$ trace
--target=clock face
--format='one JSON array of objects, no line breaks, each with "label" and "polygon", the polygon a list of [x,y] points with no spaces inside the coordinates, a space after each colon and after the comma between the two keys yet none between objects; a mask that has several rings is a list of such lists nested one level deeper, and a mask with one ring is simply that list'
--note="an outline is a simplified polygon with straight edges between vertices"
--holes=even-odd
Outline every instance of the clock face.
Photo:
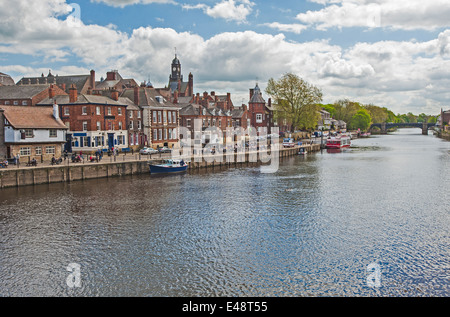
[{"label": "clock face", "polygon": [[175,67],[173,67],[173,71],[176,71],[178,69]]}]

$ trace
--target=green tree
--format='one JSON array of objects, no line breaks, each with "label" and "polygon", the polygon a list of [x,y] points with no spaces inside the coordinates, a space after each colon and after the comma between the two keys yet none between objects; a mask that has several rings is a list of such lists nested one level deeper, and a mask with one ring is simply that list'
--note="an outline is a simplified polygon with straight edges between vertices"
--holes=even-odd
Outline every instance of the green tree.
[{"label": "green tree", "polygon": [[354,115],[361,109],[361,105],[359,103],[351,101],[347,99],[343,99],[345,100],[339,100],[334,103],[335,112],[334,119],[338,120],[342,120],[348,124],[351,120]]},{"label": "green tree", "polygon": [[366,131],[370,126],[372,121],[369,112],[365,109],[359,109],[353,116],[350,121],[350,128],[353,130],[357,129],[361,129],[362,131]]},{"label": "green tree", "polygon": [[329,112],[331,117],[334,118],[336,113],[336,109],[335,109],[334,105],[330,104],[326,104],[326,105],[321,104],[320,106],[326,111]]},{"label": "green tree", "polygon": [[265,92],[271,96],[274,101],[275,109],[279,118],[284,118],[290,123],[293,131],[297,129],[313,129],[317,126],[320,116],[319,112],[320,108],[319,104],[322,100],[322,93],[320,89],[310,84],[295,74],[287,73],[277,80],[270,78]]},{"label": "green tree", "polygon": [[369,112],[369,113],[372,119],[372,122],[375,123],[383,123],[387,121],[388,117],[387,111],[384,109],[380,107],[370,104],[363,107]]}]

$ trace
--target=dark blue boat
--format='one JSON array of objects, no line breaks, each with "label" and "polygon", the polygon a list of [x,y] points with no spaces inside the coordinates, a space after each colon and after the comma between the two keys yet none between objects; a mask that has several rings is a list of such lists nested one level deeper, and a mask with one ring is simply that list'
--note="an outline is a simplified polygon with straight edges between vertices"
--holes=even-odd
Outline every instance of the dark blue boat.
[{"label": "dark blue boat", "polygon": [[167,160],[160,164],[149,164],[150,172],[150,173],[154,174],[167,173],[176,173],[185,172],[189,165],[182,160]]}]

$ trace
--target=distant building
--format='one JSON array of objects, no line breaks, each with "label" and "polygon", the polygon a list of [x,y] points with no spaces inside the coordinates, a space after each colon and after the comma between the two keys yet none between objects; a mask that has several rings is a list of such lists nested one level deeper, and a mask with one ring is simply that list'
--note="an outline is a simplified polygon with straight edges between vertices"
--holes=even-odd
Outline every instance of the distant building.
[{"label": "distant building", "polygon": [[445,111],[441,109],[441,113],[437,119],[437,126],[441,128],[442,129],[444,129],[450,125],[450,110]]},{"label": "distant building", "polygon": [[270,134],[273,126],[274,126],[273,111],[270,97],[267,104],[262,95],[262,93],[257,83],[255,88],[250,90],[250,98],[248,110],[250,118],[251,127],[256,128],[258,132],[263,128],[267,128],[267,133]]},{"label": "distant building", "polygon": [[15,84],[14,80],[8,75],[0,72],[0,86],[14,86]]},{"label": "distant building", "polygon": [[66,134],[67,128],[59,117],[58,106],[42,107],[14,106],[0,106],[0,157],[4,157],[11,158],[20,154],[20,162],[27,162],[32,159],[40,160],[49,162],[54,155],[57,158],[61,157],[62,147],[66,140]]},{"label": "distant building", "polygon": [[320,116],[321,116],[318,123],[318,130],[330,130],[332,126],[332,120],[333,120],[329,112],[323,109],[321,109],[320,111],[319,109]]},{"label": "distant building", "polygon": [[139,86],[134,79],[125,79],[121,76],[117,70],[114,70],[107,72],[106,77],[107,78],[100,81],[96,81],[94,86],[92,88],[92,94],[101,94],[101,91],[108,91],[115,90],[120,93],[124,90],[128,88],[133,88]]},{"label": "distant building", "polygon": [[171,67],[171,74],[169,77],[169,82],[168,87],[172,96],[178,90],[178,97],[185,97],[193,95],[193,76],[190,72],[187,83],[184,81],[181,69],[181,63],[176,54],[172,62]]},{"label": "distant building", "polygon": [[68,129],[67,136],[66,150],[69,152],[93,152],[99,149],[106,151],[115,148],[120,150],[128,148],[127,111],[126,113],[127,103],[119,101],[119,93],[116,91],[111,91],[111,97],[97,95],[79,94],[75,85],[72,85],[69,89],[69,95],[61,96],[57,96],[53,99],[47,99],[38,104],[38,106],[44,106],[55,102],[58,104],[60,117]]},{"label": "distant building", "polygon": [[0,86],[0,105],[27,106],[34,106],[38,103],[47,98],[52,98],[57,95],[68,95],[65,91],[53,84],[35,84],[37,85],[13,86]]},{"label": "distant building", "polygon": [[95,75],[95,71],[91,70],[90,74],[82,75],[73,75],[63,76],[53,75],[50,70],[49,73],[46,77],[42,73],[40,77],[25,77],[20,80],[17,84],[18,86],[37,85],[44,85],[53,84],[57,86],[63,90],[67,93],[69,93],[69,90],[74,84],[79,94],[87,94],[89,89],[94,90],[96,84]]},{"label": "distant building", "polygon": [[245,129],[247,129],[251,124],[250,120],[251,121],[249,113],[247,107],[247,105],[243,105],[239,108],[234,108],[232,111],[232,124],[234,128],[241,127]]}]

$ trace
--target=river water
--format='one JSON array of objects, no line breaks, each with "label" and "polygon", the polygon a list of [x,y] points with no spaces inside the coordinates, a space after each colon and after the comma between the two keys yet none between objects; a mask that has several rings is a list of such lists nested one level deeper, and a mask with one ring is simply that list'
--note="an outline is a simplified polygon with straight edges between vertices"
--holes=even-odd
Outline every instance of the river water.
[{"label": "river water", "polygon": [[[338,153],[324,152],[283,159],[276,174],[262,174],[257,166],[164,177],[145,175],[0,190],[0,296],[328,296],[450,296],[450,258],[450,186],[450,143],[431,136],[422,136],[420,129],[405,129],[389,135],[354,140],[351,148]],[[68,287],[67,278],[80,282],[79,287]],[[79,264],[79,271],[67,271],[70,263]]]}]

